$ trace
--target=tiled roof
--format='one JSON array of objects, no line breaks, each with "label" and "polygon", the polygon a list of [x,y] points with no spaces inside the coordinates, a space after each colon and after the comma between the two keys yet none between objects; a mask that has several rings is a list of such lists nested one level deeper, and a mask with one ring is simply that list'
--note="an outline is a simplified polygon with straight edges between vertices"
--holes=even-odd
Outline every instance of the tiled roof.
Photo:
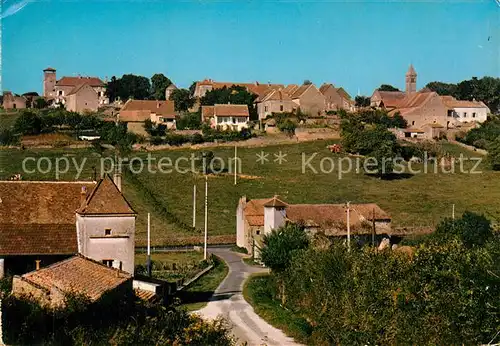
[{"label": "tiled roof", "polygon": [[[286,215],[288,219],[294,222],[304,222],[307,226],[319,227],[327,229],[337,224],[346,223],[346,209],[344,204],[287,204],[276,198],[270,199],[257,199],[247,202],[244,210],[244,214],[247,221],[251,226],[264,226],[264,206],[271,205],[274,200],[276,201],[276,206],[281,206],[286,207]],[[376,204],[351,204],[350,220],[351,226],[357,227],[365,220],[371,220],[375,211],[375,220],[383,220],[390,221],[391,217]]]},{"label": "tiled roof", "polygon": [[13,255],[28,255],[73,254],[77,253],[77,239],[75,222],[71,224],[0,224],[0,255],[4,256]]},{"label": "tiled roof", "polygon": [[[87,86],[91,86],[86,82],[84,82],[80,84],[79,85],[74,87],[67,95],[69,96],[70,95],[76,94],[81,90]],[[93,88],[92,91],[94,91],[95,92]]]},{"label": "tiled roof", "polygon": [[78,213],[87,215],[92,214],[135,214],[135,212],[128,202],[118,189],[110,177],[107,175],[102,179],[100,180],[94,190],[90,193],[85,201],[77,211]]},{"label": "tiled roof", "polygon": [[270,89],[264,94],[256,100],[256,102],[275,101],[291,101],[291,99],[287,93],[286,93],[281,89],[275,90],[277,89]]},{"label": "tiled roof", "polygon": [[85,295],[92,301],[99,299],[105,293],[119,286],[132,278],[130,274],[104,265],[79,255],[66,259],[42,269],[24,274],[21,278],[24,280],[48,291],[54,288],[66,293],[73,293]]},{"label": "tiled roof", "polygon": [[93,87],[100,87],[104,86],[104,84],[102,80],[96,77],[62,77],[61,79],[56,82],[56,86],[78,86],[79,84],[86,83]]},{"label": "tiled roof", "polygon": [[142,122],[150,118],[152,113],[162,117],[171,119],[175,119],[176,114],[175,112],[174,101],[166,100],[168,101],[143,100],[128,100],[120,111],[119,116],[120,121],[129,122]]},{"label": "tiled roof", "polygon": [[478,101],[458,100],[455,98],[451,96],[441,96],[441,98],[443,102],[447,107],[452,108],[488,108],[482,101]]},{"label": "tiled roof", "polygon": [[250,83],[228,82],[220,82],[214,81],[210,79],[205,79],[205,80],[197,82],[197,87],[201,85],[210,85],[214,89],[229,88],[233,86],[238,86],[246,88],[249,91],[259,96],[266,92],[270,89],[275,89],[284,88],[283,84],[260,83],[258,82]]},{"label": "tiled roof", "polygon": [[294,94],[293,93],[300,87],[296,84],[291,84],[287,86],[282,90],[290,96]]},{"label": "tiled roof", "polygon": [[324,93],[331,87],[334,88],[333,84],[329,83],[325,83],[321,85],[319,89],[321,93],[325,94]]},{"label": "tiled roof", "polygon": [[202,106],[202,117],[203,119],[210,118],[214,116],[214,106]]},{"label": "tiled roof", "polygon": [[265,207],[287,207],[288,205],[277,197],[276,195],[275,197],[274,197],[262,205]]},{"label": "tiled roof", "polygon": [[153,301],[157,299],[158,297],[155,292],[148,291],[141,289],[134,289],[134,292],[137,298],[138,298],[145,301]]},{"label": "tiled roof", "polygon": [[249,115],[248,105],[232,104],[217,104],[215,105],[214,106],[214,115],[217,116],[235,116],[248,117]]},{"label": "tiled roof", "polygon": [[83,186],[88,191],[92,191],[97,184],[93,182],[55,182],[51,181],[44,182],[40,181],[36,182],[24,181],[0,181],[0,223],[7,224],[75,224],[75,211],[81,204],[81,192]]},{"label": "tiled roof", "polygon": [[435,92],[425,92],[419,91],[421,92],[414,93],[405,98],[399,105],[399,108],[413,108],[420,107],[423,105],[434,96],[437,95]]},{"label": "tiled roof", "polygon": [[308,88],[312,86],[312,84],[304,84],[297,88],[290,96],[292,99],[296,99],[301,97],[305,92]]},{"label": "tiled roof", "polygon": [[341,87],[337,88],[336,87],[336,91],[340,94],[346,99],[351,100],[351,97],[347,91]]},{"label": "tiled roof", "polygon": [[398,91],[384,91],[376,90],[375,93],[376,93],[380,96],[381,100],[386,108],[400,107],[399,106],[402,100],[404,100],[406,96],[404,92]]}]

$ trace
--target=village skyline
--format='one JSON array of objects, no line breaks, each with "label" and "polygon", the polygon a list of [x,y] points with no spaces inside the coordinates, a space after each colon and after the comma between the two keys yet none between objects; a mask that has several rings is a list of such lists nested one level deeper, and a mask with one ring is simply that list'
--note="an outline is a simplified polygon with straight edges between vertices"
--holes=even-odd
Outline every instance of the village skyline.
[{"label": "village skyline", "polygon": [[[437,3],[353,3],[336,2],[303,4],[275,1],[263,5],[255,4],[180,2],[139,4],[130,2],[125,8],[114,2],[94,3],[50,1],[44,2],[33,1],[2,20],[3,47],[2,89],[21,94],[30,91],[41,92],[42,68],[55,67],[62,75],[73,76],[81,75],[98,76],[103,79],[130,73],[150,77],[156,73],[164,73],[179,87],[188,87],[192,82],[209,78],[220,81],[265,82],[289,84],[310,80],[318,86],[325,82],[341,85],[352,95],[368,95],[381,84],[390,84],[403,90],[405,84],[400,75],[410,63],[418,67],[420,88],[433,81],[456,83],[474,77],[499,76],[498,51],[498,5],[493,1],[454,4],[448,1]],[[466,14],[459,26],[445,18]]]}]

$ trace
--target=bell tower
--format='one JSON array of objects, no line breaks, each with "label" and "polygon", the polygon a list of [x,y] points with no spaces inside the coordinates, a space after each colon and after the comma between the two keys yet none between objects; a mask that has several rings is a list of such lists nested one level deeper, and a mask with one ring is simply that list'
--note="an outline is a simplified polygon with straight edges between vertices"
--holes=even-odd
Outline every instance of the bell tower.
[{"label": "bell tower", "polygon": [[410,66],[406,74],[406,85],[405,90],[407,95],[409,95],[416,92],[417,84],[416,86],[417,78],[417,74],[412,64],[410,64]]},{"label": "bell tower", "polygon": [[43,89],[43,96],[46,97],[54,96],[56,81],[56,70],[50,67],[43,70],[44,74]]}]

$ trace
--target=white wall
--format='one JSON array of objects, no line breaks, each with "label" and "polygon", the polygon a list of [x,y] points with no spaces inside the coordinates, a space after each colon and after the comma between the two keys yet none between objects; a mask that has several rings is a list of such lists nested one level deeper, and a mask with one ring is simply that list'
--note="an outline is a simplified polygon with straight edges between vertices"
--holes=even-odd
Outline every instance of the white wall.
[{"label": "white wall", "polygon": [[264,234],[268,234],[274,229],[282,227],[285,223],[286,213],[285,209],[280,210],[274,207],[264,207]]},{"label": "white wall", "polygon": [[236,234],[237,232],[236,238],[236,242],[237,246],[242,247],[246,247],[245,238],[244,215],[243,217],[244,202],[244,198],[241,198],[238,205],[236,213],[236,229],[237,227]]},{"label": "white wall", "polygon": [[[456,118],[454,118],[458,121],[463,122],[470,122],[474,121],[479,122],[483,122],[487,120],[488,110],[487,108],[482,107],[479,107],[475,108],[454,108]],[[475,113],[475,117],[473,117],[474,112]],[[464,116],[464,113],[466,113],[466,116]]]}]

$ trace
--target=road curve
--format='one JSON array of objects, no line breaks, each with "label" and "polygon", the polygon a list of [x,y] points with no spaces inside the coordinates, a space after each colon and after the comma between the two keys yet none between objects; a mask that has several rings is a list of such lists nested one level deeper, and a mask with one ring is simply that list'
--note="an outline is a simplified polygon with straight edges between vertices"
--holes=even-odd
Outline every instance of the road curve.
[{"label": "road curve", "polygon": [[287,336],[280,330],[270,325],[256,314],[251,305],[247,303],[243,297],[242,293],[244,281],[250,274],[260,272],[266,272],[266,269],[256,268],[243,263],[241,255],[233,252],[228,249],[211,249],[210,252],[218,256],[224,260],[229,267],[229,273],[216,290],[210,301],[205,308],[196,312],[203,317],[209,319],[213,319],[219,316],[223,317],[230,323],[233,333],[238,339],[238,343],[242,343],[246,342],[250,345],[267,345],[272,346],[291,345],[300,345],[291,338]]}]

